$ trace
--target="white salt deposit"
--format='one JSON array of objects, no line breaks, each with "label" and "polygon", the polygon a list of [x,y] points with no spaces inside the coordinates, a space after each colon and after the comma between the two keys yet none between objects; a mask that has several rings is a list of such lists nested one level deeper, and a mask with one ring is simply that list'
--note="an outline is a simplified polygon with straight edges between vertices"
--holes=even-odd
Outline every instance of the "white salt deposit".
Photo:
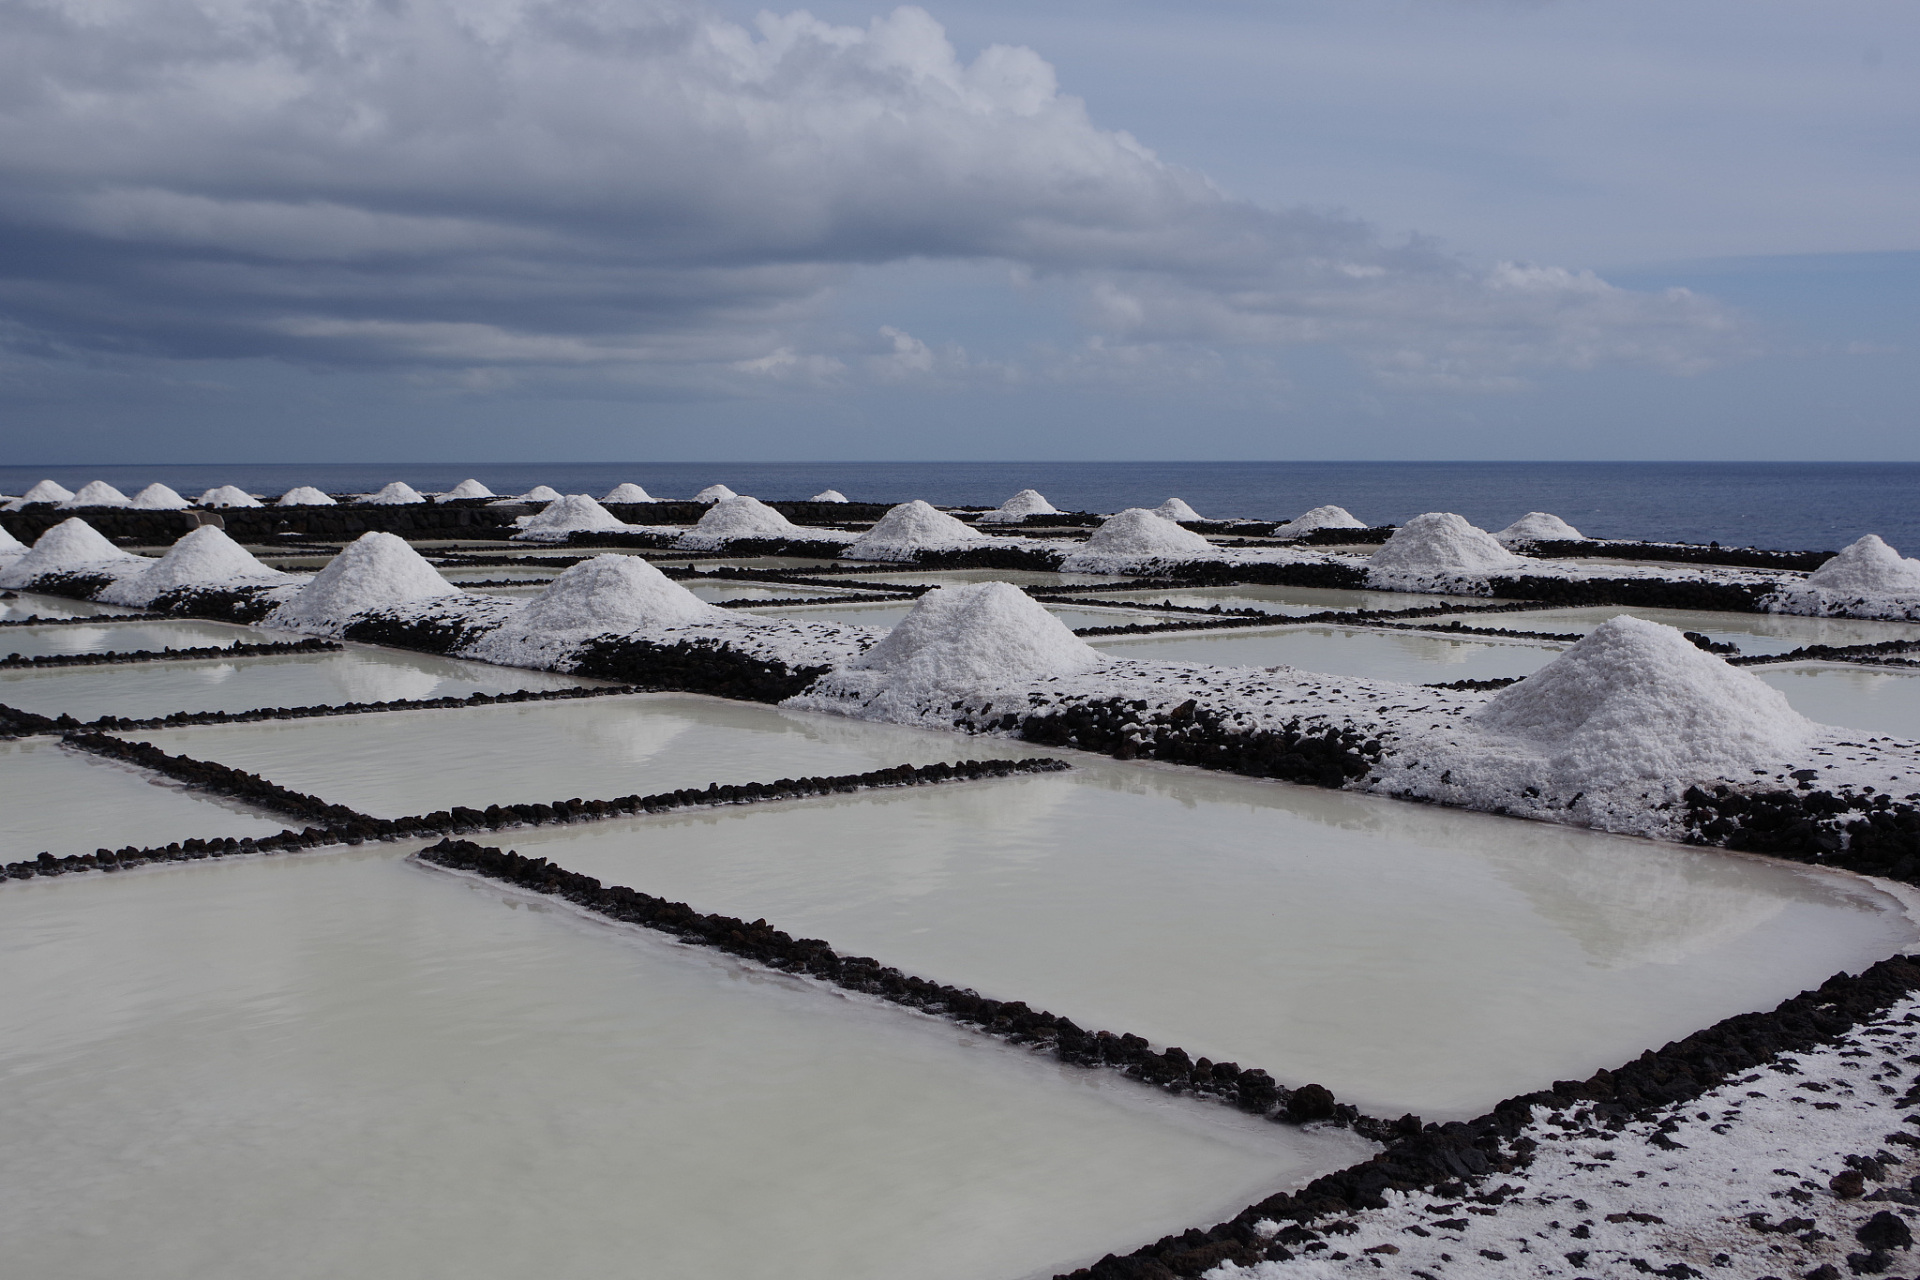
[{"label": "white salt deposit", "polygon": [[1920,560],[1905,558],[1876,535],[1868,534],[1855,541],[1809,575],[1807,585],[1832,592],[1889,595],[1920,594]]},{"label": "white salt deposit", "polygon": [[1369,577],[1413,578],[1507,570],[1523,566],[1527,561],[1504,548],[1492,535],[1469,524],[1462,516],[1449,513],[1429,513],[1414,517],[1392,535],[1369,560]]},{"label": "white salt deposit", "polygon": [[5,509],[17,511],[29,505],[40,503],[57,504],[74,496],[71,491],[48,478],[37,483],[22,496],[8,503]]},{"label": "white salt deposit", "polygon": [[136,574],[119,580],[100,593],[99,599],[129,605],[145,605],[172,591],[192,587],[223,587],[249,585],[269,585],[287,581],[289,576],[263,564],[219,528],[202,525],[179,539],[160,559]]},{"label": "white salt deposit", "polygon": [[512,536],[518,540],[547,541],[564,540],[569,533],[605,530],[626,530],[634,528],[609,512],[588,494],[577,494],[556,498],[540,512],[520,518],[521,531]]},{"label": "white salt deposit", "polygon": [[813,496],[810,500],[814,502],[845,503],[850,500],[843,494],[836,489],[828,489]]},{"label": "white salt deposit", "polygon": [[1006,523],[1017,524],[1023,522],[1029,515],[1058,513],[1058,509],[1037,491],[1030,488],[1020,491],[997,508],[980,516],[977,523],[984,524]]},{"label": "white salt deposit", "polygon": [[299,486],[289,490],[278,499],[276,506],[337,506],[334,499],[316,487],[308,486]]},{"label": "white salt deposit", "polygon": [[1299,537],[1323,529],[1361,529],[1367,526],[1345,509],[1336,505],[1324,505],[1312,509],[1275,529],[1274,536],[1285,538]]},{"label": "white salt deposit", "polygon": [[559,500],[562,496],[558,491],[549,486],[543,485],[538,485],[518,496],[517,501],[534,501],[549,502]]},{"label": "white salt deposit", "polygon": [[122,492],[106,482],[96,480],[85,485],[71,497],[61,501],[56,505],[62,508],[107,507],[122,507],[130,505],[130,499]]},{"label": "white salt deposit", "polygon": [[1133,507],[1111,516],[1096,529],[1087,542],[1084,555],[1151,558],[1180,557],[1211,553],[1215,548],[1205,538],[1150,510]]},{"label": "white salt deposit", "polygon": [[372,530],[350,544],[273,616],[273,624],[293,627],[337,625],[364,611],[425,599],[462,594],[459,588],[448,582],[400,536]]},{"label": "white salt deposit", "polygon": [[405,482],[396,481],[388,484],[377,492],[363,497],[360,502],[371,505],[404,505],[424,503],[426,500],[423,495]]},{"label": "white salt deposit", "polygon": [[25,553],[27,549],[25,545],[12,535],[4,526],[0,526],[0,557],[13,558]]},{"label": "white salt deposit", "polygon": [[156,482],[148,485],[133,497],[131,505],[134,509],[149,510],[175,510],[184,509],[190,505],[184,497],[168,486]]},{"label": "white salt deposit", "polygon": [[494,492],[476,479],[470,478],[464,480],[447,492],[444,496],[450,499],[478,499],[495,497]]},{"label": "white salt deposit", "polygon": [[117,574],[150,562],[144,558],[121,550],[80,518],[73,517],[47,530],[26,553],[13,560],[0,577],[0,587],[21,587],[43,575],[70,572],[93,571]]},{"label": "white salt deposit", "polygon": [[618,485],[607,493],[601,500],[604,503],[649,503],[654,501],[650,494],[640,485],[628,482]]},{"label": "white salt deposit", "polygon": [[961,548],[991,541],[987,536],[925,502],[918,499],[890,508],[867,532],[852,542],[843,554],[849,558],[888,560],[912,559],[918,551]]},{"label": "white salt deposit", "polygon": [[728,620],[731,614],[694,596],[689,590],[664,576],[657,567],[637,556],[604,554],[569,567],[522,609],[509,626],[518,630],[549,632],[618,632]]},{"label": "white salt deposit", "polygon": [[854,670],[884,673],[895,691],[929,696],[1049,676],[1078,675],[1101,665],[1106,660],[1026,593],[1008,583],[986,582],[937,588],[923,595],[909,614],[868,651],[849,665]]},{"label": "white salt deposit", "polygon": [[259,507],[263,504],[237,486],[225,485],[206,490],[197,500],[197,505],[204,507],[247,508]]},{"label": "white salt deposit", "polygon": [[716,484],[707,487],[694,496],[693,501],[700,503],[712,503],[738,496],[734,491],[722,484]]},{"label": "white salt deposit", "polygon": [[1509,544],[1542,541],[1589,541],[1579,531],[1556,515],[1535,511],[1526,514],[1504,529],[1493,535],[1500,543]]},{"label": "white salt deposit", "polygon": [[1152,511],[1164,519],[1177,522],[1186,521],[1199,521],[1203,519],[1184,499],[1170,498]]},{"label": "white salt deposit", "polygon": [[809,537],[808,533],[792,523],[781,513],[752,497],[736,496],[721,499],[711,505],[692,529],[674,542],[674,548],[686,550],[716,550],[734,539],[765,538],[793,539]]}]

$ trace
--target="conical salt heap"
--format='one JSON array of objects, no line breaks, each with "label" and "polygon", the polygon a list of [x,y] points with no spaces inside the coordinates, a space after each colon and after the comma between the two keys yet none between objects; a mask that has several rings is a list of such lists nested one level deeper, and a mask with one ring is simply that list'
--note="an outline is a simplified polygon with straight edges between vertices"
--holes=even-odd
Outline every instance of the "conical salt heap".
[{"label": "conical salt heap", "polygon": [[1057,514],[1059,510],[1036,490],[1029,488],[1020,491],[996,509],[982,514],[976,523],[988,524],[1001,523],[1022,523],[1028,515],[1043,514]]},{"label": "conical salt heap", "polygon": [[27,547],[11,534],[4,526],[0,526],[0,558],[13,558],[26,553]]},{"label": "conical salt heap", "polygon": [[884,673],[895,693],[923,696],[1044,677],[1080,674],[1104,663],[1102,656],[1023,591],[1007,583],[987,582],[938,588],[921,596],[912,611],[874,646],[848,666],[854,670]]},{"label": "conical salt heap", "polygon": [[73,497],[73,492],[48,478],[33,485],[25,494],[6,505],[7,510],[21,510],[26,506],[40,503],[57,504]]},{"label": "conical salt heap", "polygon": [[547,502],[559,500],[562,496],[558,491],[547,485],[536,485],[525,493],[517,496],[519,501],[540,501]]},{"label": "conical salt heap", "polygon": [[131,505],[134,509],[149,510],[182,510],[190,505],[184,497],[167,485],[156,482],[148,485],[139,491],[132,499]]},{"label": "conical salt heap", "polygon": [[1103,522],[1090,537],[1082,554],[1123,557],[1187,557],[1214,552],[1214,547],[1207,539],[1150,510],[1134,508],[1118,512]]},{"label": "conical salt heap", "polygon": [[918,499],[892,507],[865,533],[851,543],[843,555],[852,558],[884,559],[909,559],[917,551],[960,547],[986,540],[988,536]]},{"label": "conical salt heap", "polygon": [[458,500],[491,498],[496,496],[489,488],[476,479],[470,478],[462,481],[446,493],[445,498]]},{"label": "conical salt heap", "polygon": [[604,503],[623,503],[627,504],[650,503],[655,501],[642,486],[629,482],[617,485],[600,500]]},{"label": "conical salt heap", "polygon": [[1369,560],[1370,570],[1413,575],[1481,572],[1519,568],[1527,562],[1501,545],[1492,535],[1468,523],[1463,517],[1450,513],[1429,513],[1414,517],[1392,535]]},{"label": "conical salt heap", "polygon": [[340,623],[361,612],[419,600],[461,594],[460,589],[447,581],[401,537],[388,533],[370,530],[333,558],[275,617],[290,625]]},{"label": "conical salt heap", "polygon": [[76,494],[56,504],[61,508],[74,509],[90,507],[125,507],[131,505],[131,501],[122,491],[103,481],[96,480],[85,484]]},{"label": "conical salt heap", "polygon": [[727,612],[701,600],[639,556],[604,554],[569,567],[513,617],[508,627],[515,632],[622,632],[645,628],[682,625],[730,619]]},{"label": "conical salt heap", "polygon": [[172,591],[184,588],[270,584],[286,580],[288,576],[263,564],[219,528],[204,526],[194,529],[175,542],[163,556],[144,571],[118,581],[101,593],[102,600],[133,605],[145,605]]},{"label": "conical salt heap", "polygon": [[21,587],[44,575],[94,570],[117,575],[151,562],[144,558],[121,550],[80,518],[74,516],[44,532],[28,551],[11,562],[0,576],[0,587]]},{"label": "conical salt heap", "polygon": [[1493,535],[1500,543],[1507,544],[1541,541],[1589,541],[1581,532],[1556,515],[1536,511],[1527,513],[1507,527]]},{"label": "conical salt heap", "polygon": [[716,501],[689,532],[679,537],[673,544],[677,549],[700,550],[716,549],[735,539],[756,538],[794,539],[807,537],[806,531],[794,525],[781,513],[752,497],[736,496]]},{"label": "conical salt heap", "polygon": [[196,504],[205,507],[251,508],[263,506],[260,502],[238,487],[231,485],[223,485],[208,490],[199,497]]},{"label": "conical salt heap", "polygon": [[362,503],[370,505],[407,505],[425,503],[425,497],[405,482],[395,481],[386,485],[380,490],[361,499]]},{"label": "conical salt heap", "polygon": [[1275,528],[1274,536],[1285,538],[1298,537],[1324,529],[1362,529],[1367,526],[1345,509],[1336,505],[1324,505],[1312,509]]},{"label": "conical salt heap", "polygon": [[278,499],[276,505],[281,506],[332,506],[337,505],[332,497],[320,489],[310,486],[298,486],[289,490]]},{"label": "conical salt heap", "polygon": [[715,484],[705,488],[694,496],[693,501],[701,504],[712,503],[738,496],[733,490],[722,484]]},{"label": "conical salt heap", "polygon": [[587,494],[577,494],[559,497],[539,512],[521,519],[519,536],[535,540],[560,538],[569,533],[603,530],[619,530],[631,528]]},{"label": "conical salt heap", "polygon": [[1200,521],[1204,519],[1187,503],[1182,499],[1176,497],[1168,499],[1158,507],[1153,509],[1153,513],[1164,519],[1176,522],[1193,521]]},{"label": "conical salt heap", "polygon": [[1809,575],[1806,585],[1834,593],[1870,595],[1920,595],[1920,560],[1905,558],[1876,535],[1868,534],[1855,541]]},{"label": "conical salt heap", "polygon": [[845,495],[836,489],[827,489],[813,496],[809,501],[827,503],[845,503],[849,501]]}]

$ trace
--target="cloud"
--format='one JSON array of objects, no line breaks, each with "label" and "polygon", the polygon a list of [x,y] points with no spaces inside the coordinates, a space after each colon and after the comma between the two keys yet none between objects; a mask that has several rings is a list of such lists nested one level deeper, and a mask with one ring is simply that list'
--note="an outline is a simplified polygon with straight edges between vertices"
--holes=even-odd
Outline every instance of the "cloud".
[{"label": "cloud", "polygon": [[1616,288],[1586,272],[1469,262],[1423,242],[1391,244],[1350,216],[1252,205],[1094,121],[1035,51],[995,45],[964,62],[927,12],[904,7],[855,29],[794,13],[743,26],[677,0],[0,0],[0,320],[24,341],[75,352],[186,358],[264,357],[310,366],[625,380],[727,393],[773,382],[810,386],[1012,377],[1008,369],[885,327],[878,352],[846,350],[830,315],[834,287],[858,267],[927,260],[994,260],[1073,294],[1102,363],[1205,364],[1219,350],[1264,353],[1306,343],[1348,348],[1389,383],[1479,389],[1507,385],[1530,369],[1626,362],[1688,372],[1734,351],[1738,326],[1720,306],[1682,290],[1656,296]]}]

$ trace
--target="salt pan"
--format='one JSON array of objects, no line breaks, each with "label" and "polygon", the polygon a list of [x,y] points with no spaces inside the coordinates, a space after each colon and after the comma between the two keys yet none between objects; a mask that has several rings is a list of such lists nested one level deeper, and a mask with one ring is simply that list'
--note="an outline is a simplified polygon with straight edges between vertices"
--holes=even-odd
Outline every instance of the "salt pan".
[{"label": "salt pan", "polygon": [[390,533],[370,531],[346,547],[285,605],[276,611],[271,620],[273,625],[301,628],[342,626],[357,613],[412,601],[461,594],[460,589],[447,581],[403,539]]},{"label": "salt pan", "polygon": [[910,560],[918,551],[962,548],[990,541],[987,536],[925,502],[918,499],[890,508],[873,527],[852,542],[843,555],[855,559]]},{"label": "salt pan", "polygon": [[1168,499],[1158,507],[1153,509],[1153,513],[1164,519],[1175,522],[1190,521],[1200,521],[1204,519],[1185,501],[1177,497]]},{"label": "salt pan", "polygon": [[1007,523],[1014,524],[1022,523],[1029,515],[1058,513],[1058,509],[1037,491],[1030,488],[1022,490],[1002,504],[999,508],[981,515],[976,523],[985,524]]},{"label": "salt pan", "polygon": [[641,485],[630,483],[622,483],[611,490],[600,500],[604,503],[650,503],[654,500]]},{"label": "salt pan", "polygon": [[469,478],[462,481],[443,496],[450,500],[491,498],[495,496],[491,490],[476,479]]},{"label": "salt pan", "polygon": [[73,492],[49,479],[40,481],[33,486],[22,496],[7,504],[5,509],[17,511],[29,505],[41,503],[57,504],[73,497]]},{"label": "salt pan", "polygon": [[197,500],[197,505],[204,507],[247,508],[261,507],[263,504],[237,486],[225,485],[206,490]]},{"label": "salt pan", "polygon": [[1500,542],[1508,545],[1538,541],[1589,541],[1579,531],[1556,515],[1535,511],[1526,514],[1493,536]]},{"label": "salt pan", "polygon": [[202,525],[181,538],[157,561],[137,574],[119,580],[100,593],[100,600],[131,605],[147,605],[169,592],[183,588],[270,585],[288,581],[289,576],[262,564],[218,527]]},{"label": "salt pan", "polygon": [[130,499],[122,492],[106,482],[96,480],[85,485],[73,496],[59,502],[57,506],[68,509],[91,507],[122,507],[130,505]]},{"label": "salt pan", "polygon": [[734,491],[722,484],[715,484],[707,487],[694,496],[693,501],[700,503],[714,503],[729,498],[738,496]]},{"label": "salt pan", "polygon": [[405,482],[396,481],[388,484],[377,492],[363,497],[360,502],[370,505],[406,505],[424,503],[426,498]]},{"label": "salt pan", "polygon": [[276,506],[332,506],[337,505],[332,497],[314,486],[299,486],[289,490],[278,499]]},{"label": "salt pan", "polygon": [[133,497],[131,505],[134,509],[149,510],[176,510],[185,509],[190,505],[184,497],[168,486],[156,482],[148,485]]},{"label": "salt pan", "polygon": [[1312,509],[1275,529],[1274,536],[1284,538],[1295,538],[1323,529],[1360,529],[1368,527],[1344,508],[1334,505],[1324,505]]}]

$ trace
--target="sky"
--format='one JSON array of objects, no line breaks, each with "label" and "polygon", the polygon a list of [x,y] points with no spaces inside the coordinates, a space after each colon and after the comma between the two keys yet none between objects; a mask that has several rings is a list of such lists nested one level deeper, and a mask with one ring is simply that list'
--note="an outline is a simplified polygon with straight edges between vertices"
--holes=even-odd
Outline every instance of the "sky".
[{"label": "sky", "polygon": [[828,0],[801,11],[665,0],[0,0],[0,462],[698,459],[1920,459],[1920,9],[1911,4],[1753,0],[1249,0],[870,3]]}]

